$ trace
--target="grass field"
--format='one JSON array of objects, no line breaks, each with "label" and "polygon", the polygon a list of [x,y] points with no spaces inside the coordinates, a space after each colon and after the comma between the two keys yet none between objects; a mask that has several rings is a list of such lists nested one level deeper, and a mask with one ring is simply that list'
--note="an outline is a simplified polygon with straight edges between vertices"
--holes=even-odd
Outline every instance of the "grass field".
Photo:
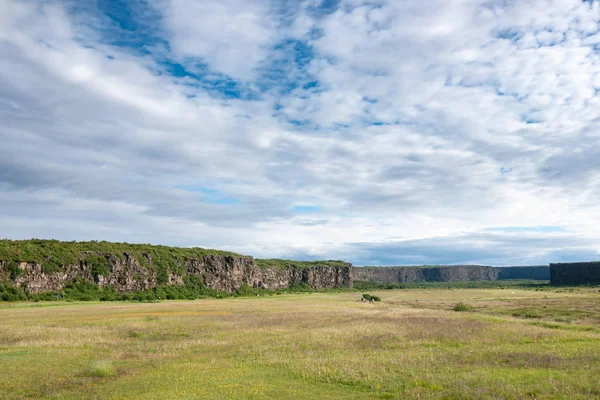
[{"label": "grass field", "polygon": [[[597,288],[536,290],[510,289],[433,289],[379,290],[382,303],[362,304],[358,293],[289,294],[273,296],[150,303],[0,303],[0,399],[26,398],[229,399],[312,399],[480,398],[549,399],[600,398],[600,294]],[[457,302],[465,303],[468,312],[451,311]]]}]

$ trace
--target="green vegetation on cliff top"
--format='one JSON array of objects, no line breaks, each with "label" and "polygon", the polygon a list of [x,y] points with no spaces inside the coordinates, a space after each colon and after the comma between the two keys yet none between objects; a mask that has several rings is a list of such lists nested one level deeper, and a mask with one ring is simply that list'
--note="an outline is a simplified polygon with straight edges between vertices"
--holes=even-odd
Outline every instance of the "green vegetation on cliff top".
[{"label": "green vegetation on cliff top", "polygon": [[[66,265],[78,264],[81,260],[93,267],[98,275],[106,275],[109,271],[109,265],[104,255],[110,255],[123,259],[126,252],[142,265],[158,272],[165,271],[181,274],[184,260],[200,259],[205,256],[228,256],[241,257],[242,255],[232,252],[195,247],[187,248],[145,244],[116,243],[103,241],[73,242],[65,242],[54,240],[31,239],[27,240],[13,240],[1,239],[0,244],[0,261],[9,262],[8,268],[16,274],[16,262],[35,262],[41,264],[44,272],[56,272]],[[316,266],[328,266],[333,267],[348,266],[344,261],[300,261],[273,259],[255,259],[256,265],[260,268],[308,268]]]},{"label": "green vegetation on cliff top", "polygon": [[374,269],[372,268],[378,269],[387,268],[391,269],[398,268],[417,268],[421,269],[444,268],[468,267],[486,267],[495,268],[490,266],[477,264],[444,264],[446,265],[438,264],[425,264],[423,265],[402,265],[394,266],[390,265],[374,266],[366,266],[360,267],[366,269]]},{"label": "green vegetation on cliff top", "polygon": [[321,266],[332,267],[345,267],[349,265],[347,262],[338,260],[310,261],[299,261],[279,259],[255,259],[257,267],[262,268],[305,268]]},{"label": "green vegetation on cliff top", "polygon": [[[195,247],[191,248],[183,248],[142,244],[117,243],[102,241],[76,242],[63,242],[56,240],[43,240],[39,239],[23,240],[0,240],[0,261],[17,262],[35,262],[41,264],[45,272],[59,271],[62,266],[76,264],[80,261],[86,261],[90,265],[94,266],[96,261],[102,262],[99,257],[94,257],[94,253],[106,254],[121,258],[127,253],[143,265],[152,269],[164,267],[168,270],[175,272],[180,268],[179,262],[188,259],[198,259],[208,255],[223,256],[241,256],[238,254],[225,251],[204,249]],[[153,263],[148,263],[148,255]]]}]

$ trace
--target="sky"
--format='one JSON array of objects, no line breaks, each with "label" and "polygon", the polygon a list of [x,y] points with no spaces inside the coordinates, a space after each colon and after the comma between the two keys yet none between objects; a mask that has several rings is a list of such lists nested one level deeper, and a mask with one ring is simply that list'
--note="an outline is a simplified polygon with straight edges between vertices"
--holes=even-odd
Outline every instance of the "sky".
[{"label": "sky", "polygon": [[587,0],[339,0],[66,0],[62,1],[2,0],[0,4],[0,237],[15,239],[104,240],[224,249],[263,258],[342,259],[358,265],[458,264],[525,265],[600,259],[600,3]]}]

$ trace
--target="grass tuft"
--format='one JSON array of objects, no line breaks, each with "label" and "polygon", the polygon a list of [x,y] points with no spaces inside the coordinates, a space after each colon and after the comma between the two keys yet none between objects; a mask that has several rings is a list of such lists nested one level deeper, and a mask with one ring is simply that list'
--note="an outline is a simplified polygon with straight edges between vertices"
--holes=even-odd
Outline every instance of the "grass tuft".
[{"label": "grass tuft", "polygon": [[115,376],[116,374],[111,362],[106,360],[102,360],[93,363],[90,367],[87,373],[88,377],[105,378]]},{"label": "grass tuft", "polygon": [[135,331],[129,331],[128,333],[128,337],[131,338],[140,338],[144,336],[141,332]]},{"label": "grass tuft", "polygon": [[473,307],[465,303],[461,302],[457,303],[456,303],[452,309],[453,311],[460,312],[465,312],[472,311],[473,309]]}]

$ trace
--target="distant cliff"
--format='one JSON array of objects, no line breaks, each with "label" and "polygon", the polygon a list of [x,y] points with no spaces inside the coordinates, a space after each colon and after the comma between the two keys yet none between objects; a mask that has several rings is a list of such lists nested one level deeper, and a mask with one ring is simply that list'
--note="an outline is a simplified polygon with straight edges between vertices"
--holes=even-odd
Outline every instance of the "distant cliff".
[{"label": "distant cliff", "polygon": [[352,287],[352,265],[341,261],[303,262],[283,260],[257,260],[251,257],[227,252],[194,248],[177,248],[173,247],[101,242],[63,242],[43,240],[14,241],[0,240],[0,281],[8,282],[33,294],[50,291],[60,291],[71,283],[84,280],[102,287],[111,287],[120,292],[130,292],[150,289],[160,285],[184,285],[187,277],[195,277],[212,290],[230,292],[240,289],[245,285],[256,288],[281,289],[296,286],[304,286],[314,289]]},{"label": "distant cliff", "polygon": [[596,284],[600,283],[600,262],[576,262],[572,263],[550,263],[550,278],[551,284]]},{"label": "distant cliff", "polygon": [[524,266],[502,267],[496,267],[498,274],[498,280],[517,280],[521,279],[536,280],[550,280],[550,269],[548,265],[540,265],[536,266]]},{"label": "distant cliff", "polygon": [[373,281],[377,283],[394,283],[417,282],[443,282],[466,281],[497,280],[497,272],[494,267],[477,265],[456,265],[454,266],[413,266],[391,267],[359,267],[353,268],[353,279],[356,281]]}]

